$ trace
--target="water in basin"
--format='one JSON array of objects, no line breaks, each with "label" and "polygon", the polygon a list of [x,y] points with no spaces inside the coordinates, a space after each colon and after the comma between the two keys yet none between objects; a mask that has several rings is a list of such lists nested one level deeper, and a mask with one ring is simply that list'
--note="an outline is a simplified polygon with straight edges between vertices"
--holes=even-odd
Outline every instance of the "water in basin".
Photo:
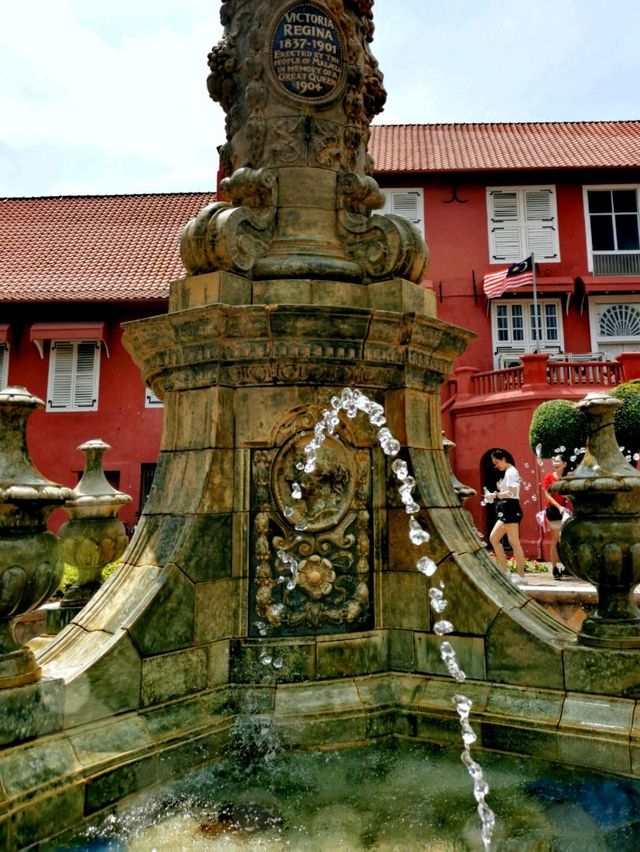
[{"label": "water in basin", "polygon": [[[67,841],[48,846],[47,850],[103,850],[135,852],[194,850],[299,850],[306,852],[420,850],[482,850],[479,822],[469,793],[468,778],[457,750],[437,746],[403,742],[349,750],[281,755],[251,766],[228,760],[194,771],[184,778],[120,806],[117,810]],[[640,782],[532,760],[484,752],[481,757],[491,780],[491,797],[498,815],[492,846],[495,850],[588,851],[640,849]]]}]

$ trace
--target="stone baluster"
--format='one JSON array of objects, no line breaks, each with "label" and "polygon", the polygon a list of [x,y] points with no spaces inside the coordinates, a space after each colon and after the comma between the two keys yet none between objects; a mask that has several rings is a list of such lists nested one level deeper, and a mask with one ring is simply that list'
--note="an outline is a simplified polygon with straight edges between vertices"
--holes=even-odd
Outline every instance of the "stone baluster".
[{"label": "stone baluster", "polygon": [[130,496],[112,487],[107,480],[103,468],[103,455],[112,448],[99,438],[82,443],[78,448],[85,456],[84,473],[78,485],[74,488],[66,505],[69,521],[60,528],[59,533],[62,560],[78,570],[78,580],[66,590],[58,610],[50,610],[47,614],[47,634],[58,632],[91,598],[102,584],[102,573],[106,565],[118,559],[124,551],[128,541],[124,524],[117,517],[118,511],[132,500]]},{"label": "stone baluster", "polygon": [[611,648],[640,648],[640,612],[633,599],[634,588],[640,583],[640,473],[626,461],[616,441],[613,422],[615,411],[621,405],[620,401],[603,393],[592,393],[576,405],[588,418],[588,436],[587,451],[581,464],[573,473],[553,484],[549,490],[566,495],[573,505],[573,516],[563,525],[559,547],[561,559],[572,573],[596,586],[599,600],[596,611],[585,619],[579,634],[579,641],[587,645]]},{"label": "stone baluster", "polygon": [[20,686],[40,679],[40,669],[31,650],[22,646],[15,638],[14,623],[17,617],[32,610],[49,597],[58,586],[62,572],[62,563],[59,558],[59,545],[57,537],[46,530],[46,520],[52,508],[63,504],[70,496],[70,490],[47,480],[33,466],[26,447],[26,421],[36,409],[44,407],[44,403],[22,387],[7,387],[0,394],[0,688]]}]

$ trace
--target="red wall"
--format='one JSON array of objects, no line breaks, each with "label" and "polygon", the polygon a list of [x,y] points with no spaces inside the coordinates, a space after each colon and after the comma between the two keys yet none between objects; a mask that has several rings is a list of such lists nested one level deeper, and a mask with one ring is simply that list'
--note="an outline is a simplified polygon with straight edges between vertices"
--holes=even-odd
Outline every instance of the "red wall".
[{"label": "red wall", "polygon": [[[56,482],[74,487],[83,469],[83,455],[77,449],[78,445],[90,439],[101,438],[113,447],[104,456],[104,470],[120,472],[119,489],[132,496],[132,503],[120,511],[119,516],[127,525],[133,523],[140,506],[140,467],[142,463],[155,463],[159,452],[162,421],[162,408],[145,408],[145,390],[138,371],[121,342],[122,334],[120,323],[147,315],[166,312],[166,304],[133,308],[121,305],[52,305],[46,306],[12,306],[3,311],[3,321],[9,322],[12,336],[8,380],[10,385],[24,386],[42,400],[46,399],[49,359],[47,343],[42,359],[35,345],[29,339],[29,329],[33,322],[106,322],[109,357],[103,346],[101,353],[98,410],[89,412],[35,412],[28,421],[27,434],[28,448],[33,462],[42,475]],[[56,529],[67,517],[61,509],[51,515],[50,527]]]},{"label": "red wall", "polygon": [[[561,183],[556,173],[506,173],[475,176],[467,174],[434,177],[410,176],[397,182],[387,176],[380,177],[382,187],[423,186],[425,231],[431,257],[427,278],[432,282],[436,294],[438,315],[441,319],[474,331],[478,336],[457,363],[476,367],[481,370],[493,370],[493,361],[490,318],[482,288],[484,274],[501,269],[500,265],[490,265],[486,197],[486,186],[555,185],[560,245],[560,259],[558,263],[537,264],[537,272],[540,283],[548,276],[575,278],[588,272],[588,266],[583,201],[583,184],[596,181],[604,184],[621,180],[619,175],[602,173],[594,179],[593,175],[565,172]],[[591,348],[587,306],[583,302],[581,293],[575,286],[571,296],[546,294],[545,297],[561,298],[563,306],[565,351],[588,352]],[[475,272],[475,296],[473,281]]]},{"label": "red wall", "polygon": [[[560,245],[559,263],[537,264],[538,279],[542,282],[546,277],[566,277],[574,279],[588,272],[582,184],[620,182],[620,175],[602,173],[594,175],[565,172],[559,184],[557,174],[519,172],[476,176],[465,174],[433,177],[409,176],[399,183],[385,175],[380,181],[382,187],[423,186],[425,233],[431,257],[427,276],[435,290],[438,318],[476,332],[477,337],[456,362],[456,367],[467,366],[483,371],[494,370],[490,317],[482,286],[485,273],[499,270],[501,265],[490,265],[486,194],[486,186],[555,185]],[[514,393],[462,399],[455,396],[456,382],[450,382],[443,390],[443,430],[457,445],[450,458],[458,479],[478,490],[478,495],[466,503],[479,530],[488,538],[487,511],[481,506],[482,482],[481,466],[483,455],[498,446],[511,452],[525,484],[521,492],[525,516],[521,525],[521,537],[528,557],[540,557],[541,540],[534,516],[543,504],[539,483],[550,465],[546,461],[541,469],[527,443],[532,412],[545,399],[567,396],[576,400],[583,397],[590,388],[531,388]],[[543,295],[561,300],[565,352],[588,352],[592,350],[587,306],[575,282],[570,295]],[[548,545],[546,541],[541,555],[547,556]]]}]

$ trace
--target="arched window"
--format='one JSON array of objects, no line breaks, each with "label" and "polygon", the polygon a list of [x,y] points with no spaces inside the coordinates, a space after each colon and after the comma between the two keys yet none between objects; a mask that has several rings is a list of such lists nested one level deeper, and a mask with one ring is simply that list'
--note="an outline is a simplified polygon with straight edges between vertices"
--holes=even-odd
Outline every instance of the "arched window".
[{"label": "arched window", "polygon": [[620,303],[608,307],[604,310],[599,319],[599,335],[602,337],[640,337],[640,310],[632,304]]}]

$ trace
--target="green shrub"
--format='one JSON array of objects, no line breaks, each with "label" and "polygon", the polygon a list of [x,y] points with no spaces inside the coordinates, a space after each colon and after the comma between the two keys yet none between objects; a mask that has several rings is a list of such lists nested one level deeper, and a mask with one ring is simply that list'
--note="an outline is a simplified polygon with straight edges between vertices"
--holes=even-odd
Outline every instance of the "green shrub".
[{"label": "green shrub", "polygon": [[587,436],[587,419],[583,412],[576,408],[574,404],[566,400],[549,400],[538,406],[533,413],[529,433],[529,443],[532,450],[536,453],[536,447],[540,446],[540,457],[545,458],[550,458],[558,452],[564,446],[569,454],[573,454],[575,450],[585,445]]},{"label": "green shrub", "polygon": [[[64,563],[63,575],[59,587],[59,588],[63,593],[70,586],[77,582],[78,578],[78,569],[66,563]],[[103,570],[102,575],[103,580],[106,580],[115,570],[119,564],[118,560],[113,562],[108,563]]]},{"label": "green shrub", "polygon": [[614,416],[614,426],[618,443],[621,447],[625,447],[625,453],[636,454],[640,449],[640,380],[636,379],[623,383],[611,391],[611,395],[620,400],[623,404],[616,412]]}]

